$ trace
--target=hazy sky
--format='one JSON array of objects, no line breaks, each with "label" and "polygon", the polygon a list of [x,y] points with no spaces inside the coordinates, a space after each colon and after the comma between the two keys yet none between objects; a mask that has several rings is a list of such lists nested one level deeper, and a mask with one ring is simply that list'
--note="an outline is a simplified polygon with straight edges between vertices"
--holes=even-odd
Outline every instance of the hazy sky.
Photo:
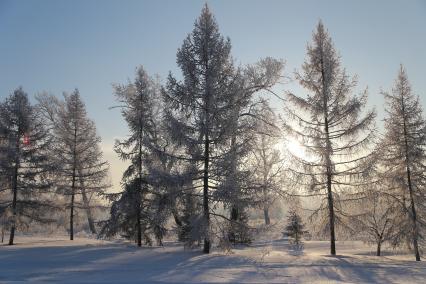
[{"label": "hazy sky", "polygon": [[[98,131],[102,138],[105,155],[111,162],[115,184],[119,179],[123,165],[118,163],[112,148],[114,138],[125,136],[127,131],[118,109],[108,110],[115,103],[111,83],[125,83],[128,78],[133,79],[136,66],[142,64],[149,73],[165,78],[169,71],[179,75],[176,65],[176,52],[186,35],[191,31],[205,1],[120,1],[68,0],[10,1],[0,0],[0,99],[4,98],[20,85],[32,96],[44,90],[59,96],[78,87],[86,104],[89,115],[97,124]],[[383,101],[379,92],[381,88],[390,90],[400,63],[405,65],[415,93],[426,103],[426,1],[244,1],[218,0],[207,1],[218,22],[222,34],[230,37],[233,47],[233,55],[237,63],[246,64],[256,62],[260,57],[270,56],[286,60],[287,76],[302,64],[305,57],[306,46],[319,19],[326,25],[342,58],[343,65],[350,74],[358,74],[360,90],[368,86],[371,106],[376,106],[380,118],[383,113]],[[304,93],[294,84],[276,87],[280,90],[290,90]],[[279,101],[273,100],[276,109],[280,108]]]}]

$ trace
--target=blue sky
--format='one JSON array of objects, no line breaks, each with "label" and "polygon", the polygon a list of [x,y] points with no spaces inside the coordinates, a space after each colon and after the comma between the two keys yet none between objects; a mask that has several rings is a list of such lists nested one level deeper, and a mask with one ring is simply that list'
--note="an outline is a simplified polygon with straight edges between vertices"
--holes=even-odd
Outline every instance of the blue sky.
[{"label": "blue sky", "polygon": [[[44,91],[60,96],[63,91],[71,91],[77,87],[86,103],[89,115],[96,123],[106,149],[110,149],[114,138],[126,135],[127,130],[118,110],[108,110],[114,103],[112,83],[125,83],[128,78],[132,79],[136,66],[142,64],[149,73],[158,75],[164,79],[170,71],[178,75],[175,55],[185,36],[191,31],[205,1],[160,1],[59,0],[19,1],[0,0],[0,99],[4,98],[20,85],[31,95]],[[380,118],[383,113],[383,100],[379,92],[381,88],[388,90],[392,85],[400,63],[405,65],[415,93],[426,103],[426,1],[259,1],[209,0],[208,4],[215,15],[223,35],[231,37],[234,59],[241,64],[253,63],[262,57],[270,56],[286,60],[288,75],[301,66],[305,57],[306,46],[319,19],[323,20],[331,35],[349,74],[357,74],[359,78],[359,89],[369,88],[370,100],[369,104],[376,107]],[[289,90],[304,94],[295,83],[277,87],[280,91]],[[273,99],[276,109],[280,108],[279,102]]]}]

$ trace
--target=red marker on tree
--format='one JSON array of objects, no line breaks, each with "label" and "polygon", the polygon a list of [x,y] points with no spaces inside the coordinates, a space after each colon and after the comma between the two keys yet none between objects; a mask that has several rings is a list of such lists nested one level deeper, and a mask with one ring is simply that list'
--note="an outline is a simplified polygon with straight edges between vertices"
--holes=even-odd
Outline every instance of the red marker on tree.
[{"label": "red marker on tree", "polygon": [[23,144],[25,145],[29,145],[30,143],[30,139],[28,135],[29,134],[24,134],[23,140]]}]

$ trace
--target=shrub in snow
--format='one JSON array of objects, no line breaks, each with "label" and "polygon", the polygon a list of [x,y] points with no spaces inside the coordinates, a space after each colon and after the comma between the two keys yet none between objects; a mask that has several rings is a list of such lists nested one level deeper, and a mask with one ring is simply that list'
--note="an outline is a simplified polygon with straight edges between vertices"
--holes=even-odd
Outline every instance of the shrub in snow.
[{"label": "shrub in snow", "polygon": [[237,216],[233,216],[232,220],[236,220],[234,222],[230,222],[228,232],[228,238],[230,243],[237,244],[250,244],[252,240],[252,238],[250,234],[249,229],[247,225],[248,221],[248,216],[247,212],[243,211],[242,212],[238,212]]},{"label": "shrub in snow", "polygon": [[290,243],[296,245],[301,245],[303,244],[302,240],[303,236],[308,232],[303,228],[305,227],[302,221],[300,216],[297,214],[296,210],[291,210],[288,219],[288,223],[283,234],[285,237],[289,237]]}]

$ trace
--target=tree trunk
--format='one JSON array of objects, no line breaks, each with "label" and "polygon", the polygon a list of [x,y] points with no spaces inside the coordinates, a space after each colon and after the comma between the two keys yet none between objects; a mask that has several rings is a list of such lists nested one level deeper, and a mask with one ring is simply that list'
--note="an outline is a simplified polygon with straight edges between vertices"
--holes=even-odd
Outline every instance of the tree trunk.
[{"label": "tree trunk", "polygon": [[235,206],[233,206],[231,210],[230,219],[233,221],[238,221],[239,213],[239,211],[237,207]]},{"label": "tree trunk", "polygon": [[263,210],[264,211],[264,215],[265,225],[270,225],[270,221],[269,212],[268,208],[265,206]]},{"label": "tree trunk", "polygon": [[[140,203],[140,199],[138,202],[137,219],[137,246],[140,247],[142,246],[142,235],[141,220],[141,216],[140,212],[141,208]],[[139,200],[140,198],[140,193],[138,196]]]},{"label": "tree trunk", "polygon": [[16,210],[17,200],[17,167],[15,167],[15,171],[13,179],[13,185],[14,183],[13,190],[12,210],[13,214],[12,219],[12,224],[10,232],[9,245],[13,245],[14,244],[14,240],[16,223],[17,214]]},{"label": "tree trunk", "polygon": [[[12,224],[10,232],[9,245],[13,245],[14,243],[15,229],[16,225],[17,211],[17,200],[18,180],[19,159],[19,154],[20,150],[19,143],[20,143],[19,138],[19,136],[16,142],[16,150],[15,165],[12,183],[13,196],[12,205],[12,215],[13,213],[12,220]],[[19,134],[19,130],[18,128],[18,132]]]},{"label": "tree trunk", "polygon": [[237,207],[235,206],[236,205],[232,206],[230,214],[231,225],[230,229],[231,228],[230,232],[228,233],[228,237],[229,241],[235,244],[237,243],[236,228],[235,224],[238,222],[239,215],[239,211]]},{"label": "tree trunk", "polygon": [[73,175],[72,187],[71,190],[72,190],[71,195],[70,213],[70,240],[73,240],[74,238],[74,230],[73,225],[74,209],[75,191],[74,187],[75,185],[75,176]]},{"label": "tree trunk", "polygon": [[334,212],[334,205],[332,193],[331,188],[331,175],[327,174],[327,182],[328,200],[329,216],[330,236],[330,251],[331,255],[336,255],[335,238],[335,230],[334,219],[335,221]]},{"label": "tree trunk", "polygon": [[16,226],[12,225],[10,233],[9,243],[7,244],[12,245],[13,245],[15,232],[15,227]]},{"label": "tree trunk", "polygon": [[263,147],[261,148],[262,152],[263,170],[263,189],[264,207],[263,212],[264,210],[264,215],[265,225],[270,225],[269,209],[268,207],[270,206],[268,198],[268,192],[267,188],[268,180],[268,173],[269,175],[268,165],[265,148],[265,141],[262,135],[261,146]]},{"label": "tree trunk", "polygon": [[206,133],[204,157],[204,166],[203,189],[203,210],[205,222],[205,228],[204,245],[203,252],[208,254],[210,251],[210,238],[209,234],[210,228],[209,203],[208,192],[208,185],[209,163],[209,138],[207,133]]},{"label": "tree trunk", "polygon": [[96,234],[96,229],[93,218],[90,206],[90,203],[87,196],[86,190],[84,186],[84,183],[81,176],[82,176],[80,172],[80,184],[83,202],[83,204],[85,208],[88,221],[89,228],[92,234]]},{"label": "tree trunk", "polygon": [[73,156],[73,166],[72,177],[71,194],[70,215],[70,240],[74,240],[74,228],[73,224],[74,218],[74,211],[75,191],[76,173],[77,159],[76,154],[77,134],[77,128],[75,125],[74,131],[74,135]]},{"label": "tree trunk", "polygon": [[[209,118],[209,106],[210,108],[209,99],[209,90],[210,86],[209,81],[206,75],[205,82],[205,123],[204,128],[205,126],[204,157],[204,164],[203,187],[203,210],[205,231],[204,234],[204,243],[203,252],[209,254],[211,245],[210,242],[210,225],[209,202],[209,166],[210,152],[209,148],[210,144],[209,135],[209,125],[210,127]],[[204,50],[205,69],[209,70],[207,51],[208,50]]]},{"label": "tree trunk", "polygon": [[[330,240],[330,251],[331,255],[336,255],[335,238],[335,226],[334,203],[332,189],[332,164],[330,154],[331,156],[331,147],[329,137],[328,118],[325,110],[325,130],[327,139],[326,140],[327,154],[326,152],[327,172],[327,197],[329,213],[329,218]],[[324,104],[326,110],[326,101],[325,99]]]},{"label": "tree trunk", "polygon": [[377,249],[376,256],[381,256],[381,246],[382,240],[378,240],[377,243]]},{"label": "tree trunk", "polygon": [[327,178],[327,194],[329,214],[330,238],[330,251],[331,255],[336,255],[335,240],[335,227],[334,220],[335,222],[334,209],[334,205],[332,189],[332,163],[331,159],[332,151],[329,132],[328,108],[327,95],[326,90],[327,92],[327,86],[325,80],[325,75],[324,64],[321,56],[321,74],[322,82],[323,100],[324,122],[326,138],[326,162]]},{"label": "tree trunk", "polygon": [[408,186],[409,185],[410,198],[413,227],[413,245],[416,261],[421,261],[418,245],[418,235],[417,218],[414,200],[413,191],[411,181],[410,169],[407,165]]},{"label": "tree trunk", "polygon": [[[137,221],[137,243],[138,247],[142,247],[142,238],[141,217],[141,210],[142,188],[142,128],[140,128],[139,131],[139,142],[138,163],[138,179],[137,200],[137,217],[136,215]],[[141,119],[138,125],[142,125]],[[140,120],[140,115],[139,118]]]},{"label": "tree trunk", "polygon": [[404,135],[405,149],[405,153],[406,169],[408,185],[410,199],[411,211],[411,217],[413,224],[413,231],[412,233],[413,245],[416,261],[421,261],[418,245],[418,237],[417,218],[415,206],[413,188],[411,178],[410,161],[408,151],[409,148],[407,136],[408,136],[406,121],[405,114],[405,107],[404,98],[402,95],[402,108],[404,117],[403,126]]},{"label": "tree trunk", "polygon": [[[229,241],[235,244],[240,241],[238,237],[240,229],[238,225],[237,225],[240,218],[240,211],[238,205],[234,202],[231,207],[230,216],[231,223],[230,230],[228,237]],[[230,148],[231,146],[231,169],[228,178],[232,179],[233,187],[233,194],[239,194],[241,193],[236,191],[240,189],[236,182],[237,168],[236,162],[237,158],[236,149],[236,135],[235,131],[236,125],[233,125],[234,131],[232,135]],[[239,118],[235,118],[235,122],[237,122]]]}]

